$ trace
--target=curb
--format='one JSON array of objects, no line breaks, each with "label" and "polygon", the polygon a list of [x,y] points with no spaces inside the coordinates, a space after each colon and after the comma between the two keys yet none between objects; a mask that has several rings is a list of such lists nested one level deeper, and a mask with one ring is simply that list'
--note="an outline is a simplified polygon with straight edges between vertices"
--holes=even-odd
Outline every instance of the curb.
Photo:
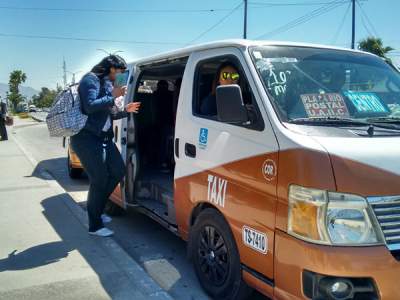
[{"label": "curb", "polygon": [[[173,298],[153,280],[145,270],[112,238],[98,238],[96,239],[99,244],[111,258],[112,260],[138,288],[139,291],[148,299],[172,300]],[[86,213],[62,187],[50,173],[44,169],[40,169],[38,170],[47,181],[46,182],[55,193],[59,194],[65,204],[86,230],[88,229],[88,225]],[[11,138],[16,144],[34,167],[37,167],[38,162],[22,145],[15,136],[11,136]]]}]

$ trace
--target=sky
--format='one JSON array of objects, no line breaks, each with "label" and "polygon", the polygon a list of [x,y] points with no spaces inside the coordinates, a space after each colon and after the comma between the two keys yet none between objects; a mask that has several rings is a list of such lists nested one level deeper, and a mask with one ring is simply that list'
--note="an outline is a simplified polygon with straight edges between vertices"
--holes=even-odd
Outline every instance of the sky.
[{"label": "sky", "polygon": [[[0,82],[8,84],[9,74],[12,70],[19,69],[25,72],[28,79],[24,85],[39,89],[44,86],[52,88],[63,83],[62,63],[64,57],[69,72],[77,72],[77,80],[105,55],[102,49],[108,52],[123,51],[119,53],[128,61],[192,44],[230,38],[241,38],[243,34],[243,21],[244,9],[243,0],[120,0],[116,1],[104,0],[0,0]],[[248,0],[248,39],[263,39],[305,42],[350,47],[351,37],[351,17],[350,0]],[[400,0],[358,0],[359,4],[356,8],[356,42],[370,35],[380,36],[385,44],[399,50],[393,52],[392,59],[400,65],[400,37],[398,33],[400,4]],[[68,73],[67,78],[70,82],[72,74]]]}]

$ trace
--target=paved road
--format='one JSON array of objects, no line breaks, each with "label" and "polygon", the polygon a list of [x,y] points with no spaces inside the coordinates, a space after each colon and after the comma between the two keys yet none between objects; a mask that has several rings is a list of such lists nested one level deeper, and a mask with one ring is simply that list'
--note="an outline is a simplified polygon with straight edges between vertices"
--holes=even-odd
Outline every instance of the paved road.
[{"label": "paved road", "polygon": [[[144,267],[154,280],[166,290],[176,299],[208,299],[197,281],[192,266],[186,257],[186,244],[178,238],[152,220],[145,216],[134,212],[130,212],[125,215],[114,219],[110,227],[116,232],[115,239],[122,247],[130,255]],[[45,169],[54,176],[67,192],[71,194],[73,198],[84,206],[88,184],[87,179],[71,180],[67,173],[66,151],[62,146],[62,141],[58,138],[50,138],[45,123],[31,123],[27,126],[17,125],[13,132],[15,136]],[[261,295],[255,294],[250,299],[268,299]]]}]

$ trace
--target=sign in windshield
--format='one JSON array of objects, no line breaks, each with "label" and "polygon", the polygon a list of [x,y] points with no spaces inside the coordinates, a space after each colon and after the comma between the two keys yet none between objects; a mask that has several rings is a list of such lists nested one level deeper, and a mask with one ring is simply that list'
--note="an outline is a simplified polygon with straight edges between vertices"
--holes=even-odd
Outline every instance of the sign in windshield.
[{"label": "sign in windshield", "polygon": [[306,94],[300,95],[302,101],[307,115],[309,117],[348,117],[349,113],[344,99],[340,94],[336,93],[323,93],[321,94]]},{"label": "sign in windshield", "polygon": [[288,121],[299,118],[341,118],[364,119],[378,117],[400,118],[400,75],[391,68],[386,62],[379,58],[368,54],[337,50],[302,47],[276,46],[264,46],[251,49],[252,57],[258,72],[270,97],[283,120]]}]

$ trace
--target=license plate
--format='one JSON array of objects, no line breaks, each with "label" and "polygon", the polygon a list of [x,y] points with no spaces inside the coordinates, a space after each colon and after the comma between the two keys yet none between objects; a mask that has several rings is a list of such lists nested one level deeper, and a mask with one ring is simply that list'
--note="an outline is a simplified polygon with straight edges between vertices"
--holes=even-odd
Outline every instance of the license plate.
[{"label": "license plate", "polygon": [[268,253],[267,252],[267,239],[266,234],[260,232],[251,228],[244,226],[242,230],[242,236],[244,244],[249,247],[255,250],[264,254]]}]

